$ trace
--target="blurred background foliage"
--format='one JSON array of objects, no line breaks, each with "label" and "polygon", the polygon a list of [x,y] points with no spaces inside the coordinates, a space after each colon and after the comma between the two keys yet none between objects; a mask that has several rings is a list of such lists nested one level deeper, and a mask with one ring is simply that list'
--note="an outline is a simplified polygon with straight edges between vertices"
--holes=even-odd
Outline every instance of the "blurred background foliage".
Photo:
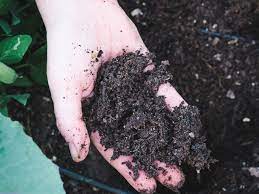
[{"label": "blurred background foliage", "polygon": [[21,94],[17,95],[8,93],[8,88],[13,87],[25,88],[34,86],[35,85],[42,85],[47,86],[46,67],[46,35],[44,26],[34,0],[0,0],[0,112],[5,115],[8,115],[7,104],[12,98],[25,106],[30,94]]}]

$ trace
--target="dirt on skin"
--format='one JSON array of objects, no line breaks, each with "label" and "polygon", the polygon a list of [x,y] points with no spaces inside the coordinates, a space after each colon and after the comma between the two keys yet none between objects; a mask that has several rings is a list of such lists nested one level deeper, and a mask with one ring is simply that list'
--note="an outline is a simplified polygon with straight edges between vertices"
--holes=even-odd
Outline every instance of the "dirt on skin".
[{"label": "dirt on skin", "polygon": [[105,64],[99,72],[95,89],[95,95],[91,101],[85,105],[85,120],[87,127],[90,131],[99,131],[101,138],[101,144],[107,148],[113,148],[114,152],[111,159],[113,160],[122,155],[133,156],[133,166],[128,161],[124,164],[133,170],[135,179],[138,178],[138,170],[144,170],[150,176],[156,176],[160,169],[155,165],[155,161],[158,160],[167,164],[175,164],[179,165],[185,163],[199,170],[208,167],[213,160],[210,156],[210,152],[207,148],[205,142],[206,138],[202,134],[202,128],[199,111],[196,107],[182,104],[171,112],[165,103],[164,96],[157,97],[156,95],[159,85],[172,81],[173,77],[167,70],[169,63],[166,61],[159,63],[155,63],[155,68],[151,71],[143,72],[149,63],[150,58],[137,53],[129,53],[118,57]]}]

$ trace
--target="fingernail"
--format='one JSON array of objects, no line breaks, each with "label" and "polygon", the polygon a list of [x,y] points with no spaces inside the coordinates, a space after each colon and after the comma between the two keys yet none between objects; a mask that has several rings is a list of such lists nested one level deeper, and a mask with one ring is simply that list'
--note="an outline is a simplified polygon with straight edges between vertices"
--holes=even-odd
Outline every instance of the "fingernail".
[{"label": "fingernail", "polygon": [[175,193],[179,192],[179,189],[184,185],[185,181],[185,177],[183,175],[181,179],[176,185],[169,184],[171,183],[163,183],[163,185],[175,192],[177,192]]},{"label": "fingernail", "polygon": [[77,162],[78,162],[80,158],[79,154],[79,150],[78,152],[77,148],[73,142],[70,142],[69,145],[70,152],[73,160]]}]

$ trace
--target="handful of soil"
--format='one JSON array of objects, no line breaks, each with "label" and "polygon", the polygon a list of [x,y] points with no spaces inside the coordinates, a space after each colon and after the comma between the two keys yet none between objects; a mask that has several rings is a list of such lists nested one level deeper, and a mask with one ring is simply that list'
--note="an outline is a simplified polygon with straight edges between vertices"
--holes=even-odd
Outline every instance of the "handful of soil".
[{"label": "handful of soil", "polygon": [[138,170],[141,169],[148,173],[149,176],[157,176],[158,167],[154,165],[154,161],[158,160],[167,164],[174,164],[179,165],[185,163],[199,170],[208,167],[213,160],[210,156],[210,152],[207,148],[205,142],[205,137],[201,135],[202,129],[199,112],[197,108],[193,106],[184,106],[182,104],[171,112],[167,108],[163,97],[156,97],[156,93],[159,85],[167,82],[171,82],[173,77],[167,70],[169,63],[167,62],[156,63],[153,71],[143,72],[149,63],[151,58],[137,53],[130,53],[118,57],[103,65],[98,76],[95,91],[95,95],[85,107],[84,113],[86,117],[86,123],[89,130],[98,131],[101,137],[101,144],[108,148],[114,148],[112,159],[116,159],[121,155],[129,155],[133,156],[134,166],[125,164],[130,168],[132,168],[136,179],[138,176]]}]

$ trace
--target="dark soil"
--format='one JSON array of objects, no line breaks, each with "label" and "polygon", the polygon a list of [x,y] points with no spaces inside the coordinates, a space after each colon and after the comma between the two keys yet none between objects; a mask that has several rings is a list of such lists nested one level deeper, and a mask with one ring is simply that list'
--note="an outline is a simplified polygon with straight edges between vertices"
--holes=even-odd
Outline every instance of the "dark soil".
[{"label": "dark soil", "polygon": [[155,164],[156,159],[171,165],[175,164],[180,165],[185,162],[198,170],[208,167],[213,160],[210,157],[210,151],[206,150],[205,137],[201,135],[201,124],[199,112],[196,107],[180,105],[171,112],[167,107],[163,97],[156,97],[156,93],[160,84],[170,82],[173,77],[167,70],[169,63],[165,62],[159,63],[154,63],[156,68],[151,71],[143,72],[150,60],[150,58],[137,53],[129,53],[118,57],[103,65],[100,71],[97,79],[93,98],[91,103],[85,105],[85,120],[87,127],[90,131],[99,131],[101,138],[101,144],[108,148],[114,148],[112,160],[117,159],[120,155],[133,156],[134,166],[130,165],[134,173],[134,179],[138,179],[138,170],[144,170],[150,176],[157,176],[159,168]]},{"label": "dark soil", "polygon": [[[255,194],[259,192],[259,180],[250,174],[246,169],[253,166],[258,166],[259,160],[259,134],[256,110],[258,106],[258,81],[256,74],[259,62],[258,54],[259,24],[258,1],[254,0],[169,0],[128,0],[130,1],[120,0],[121,5],[131,18],[130,12],[137,8],[141,9],[143,15],[132,17],[132,19],[137,26],[148,48],[157,56],[158,60],[169,60],[171,64],[169,68],[174,76],[174,85],[187,102],[198,107],[200,111],[202,123],[207,132],[207,144],[212,151],[214,157],[219,161],[211,166],[211,170],[203,170],[198,176],[194,170],[187,167],[183,167],[187,180],[180,192],[184,194]],[[55,161],[58,165],[125,190],[131,190],[126,181],[122,179],[120,175],[106,163],[92,147],[88,158],[80,164],[75,164],[71,159],[68,148],[63,139],[56,129],[53,108],[48,89],[38,87],[30,89],[32,96],[30,104],[25,111],[21,106],[12,108],[12,114],[14,118],[24,123],[25,127],[47,156]],[[63,176],[65,190],[70,194],[108,194],[108,193]],[[233,41],[220,37],[210,36],[200,31],[206,28],[211,32],[217,32],[241,36],[244,40]],[[156,192],[162,194],[173,193],[161,185]]]}]

